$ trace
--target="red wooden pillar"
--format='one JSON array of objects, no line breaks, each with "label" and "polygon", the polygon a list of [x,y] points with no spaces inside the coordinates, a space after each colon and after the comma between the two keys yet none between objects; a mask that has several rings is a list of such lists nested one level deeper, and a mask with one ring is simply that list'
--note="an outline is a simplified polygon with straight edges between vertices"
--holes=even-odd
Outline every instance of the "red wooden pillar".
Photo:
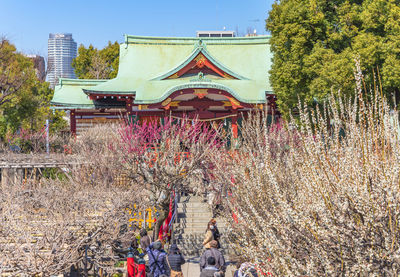
[{"label": "red wooden pillar", "polygon": [[70,110],[70,128],[71,134],[76,135],[76,115],[75,110]]},{"label": "red wooden pillar", "polygon": [[231,126],[232,130],[232,135],[234,139],[238,138],[238,133],[237,118],[237,113],[236,116],[235,116],[231,118],[232,122],[231,120],[232,124]]},{"label": "red wooden pillar", "polygon": [[132,98],[128,98],[126,101],[126,111],[128,116],[132,115],[133,113],[133,109],[132,104],[133,106],[133,100]]}]

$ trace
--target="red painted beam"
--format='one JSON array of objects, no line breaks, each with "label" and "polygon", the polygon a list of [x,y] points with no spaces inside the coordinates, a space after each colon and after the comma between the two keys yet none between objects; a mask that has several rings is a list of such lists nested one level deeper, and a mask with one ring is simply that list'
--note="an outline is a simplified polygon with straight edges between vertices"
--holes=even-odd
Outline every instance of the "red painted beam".
[{"label": "red painted beam", "polygon": [[132,95],[130,95],[112,94],[89,94],[89,99],[93,100],[104,99],[104,97],[109,98],[107,97],[112,97],[120,101],[124,101],[128,99],[133,99],[136,97]]},{"label": "red painted beam", "polygon": [[81,111],[79,110],[75,112],[76,117],[77,116],[88,115],[122,115],[126,112],[124,111],[107,112],[96,111],[94,112]]}]

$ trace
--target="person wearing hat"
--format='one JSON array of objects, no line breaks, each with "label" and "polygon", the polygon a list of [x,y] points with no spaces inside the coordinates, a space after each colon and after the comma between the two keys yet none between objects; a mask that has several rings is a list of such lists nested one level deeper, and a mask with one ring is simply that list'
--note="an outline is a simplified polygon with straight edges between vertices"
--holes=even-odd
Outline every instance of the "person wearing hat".
[{"label": "person wearing hat", "polygon": [[165,259],[165,267],[167,270],[167,275],[171,277],[183,277],[182,269],[181,267],[185,262],[185,260],[179,249],[176,244],[172,244],[169,250],[169,253]]},{"label": "person wearing hat", "polygon": [[158,277],[166,274],[166,270],[164,262],[164,260],[166,256],[166,252],[162,249],[162,245],[161,241],[156,241],[152,243],[151,243],[147,249],[146,250],[149,260],[149,265],[150,271],[153,277]]},{"label": "person wearing hat", "polygon": [[213,240],[209,243],[210,247],[210,248],[205,250],[200,259],[200,271],[202,272],[203,269],[208,266],[207,262],[209,257],[213,257],[215,260],[215,267],[217,267],[218,268],[220,272],[225,272],[226,266],[224,257],[222,253],[217,249],[218,245],[218,241]]}]

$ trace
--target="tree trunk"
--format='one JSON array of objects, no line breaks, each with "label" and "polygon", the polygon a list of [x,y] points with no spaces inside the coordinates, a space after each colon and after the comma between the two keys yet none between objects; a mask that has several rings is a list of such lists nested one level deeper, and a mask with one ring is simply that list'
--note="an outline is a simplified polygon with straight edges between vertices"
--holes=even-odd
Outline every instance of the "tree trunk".
[{"label": "tree trunk", "polygon": [[168,217],[170,200],[170,196],[168,193],[168,196],[164,201],[160,203],[159,210],[159,216],[156,217],[157,220],[156,223],[154,230],[153,237],[153,241],[159,240],[158,239],[158,235],[161,228],[165,220]]}]

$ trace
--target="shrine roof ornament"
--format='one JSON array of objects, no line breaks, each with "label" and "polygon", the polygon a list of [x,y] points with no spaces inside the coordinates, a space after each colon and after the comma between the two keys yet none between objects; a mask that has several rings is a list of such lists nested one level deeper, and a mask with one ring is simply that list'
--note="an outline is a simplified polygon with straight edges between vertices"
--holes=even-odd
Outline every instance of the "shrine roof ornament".
[{"label": "shrine roof ornament", "polygon": [[190,82],[210,82],[213,81],[205,77],[203,72],[200,71],[195,78],[191,79],[190,78]]},{"label": "shrine roof ornament", "polygon": [[218,61],[207,51],[206,47],[206,43],[201,39],[196,42],[194,51],[181,63],[177,66],[171,70],[153,79],[153,80],[157,80],[176,79],[182,76],[186,73],[191,69],[196,68],[201,72],[201,69],[205,68],[209,69],[224,79],[248,80],[248,78],[243,77],[224,66],[223,64]]}]

